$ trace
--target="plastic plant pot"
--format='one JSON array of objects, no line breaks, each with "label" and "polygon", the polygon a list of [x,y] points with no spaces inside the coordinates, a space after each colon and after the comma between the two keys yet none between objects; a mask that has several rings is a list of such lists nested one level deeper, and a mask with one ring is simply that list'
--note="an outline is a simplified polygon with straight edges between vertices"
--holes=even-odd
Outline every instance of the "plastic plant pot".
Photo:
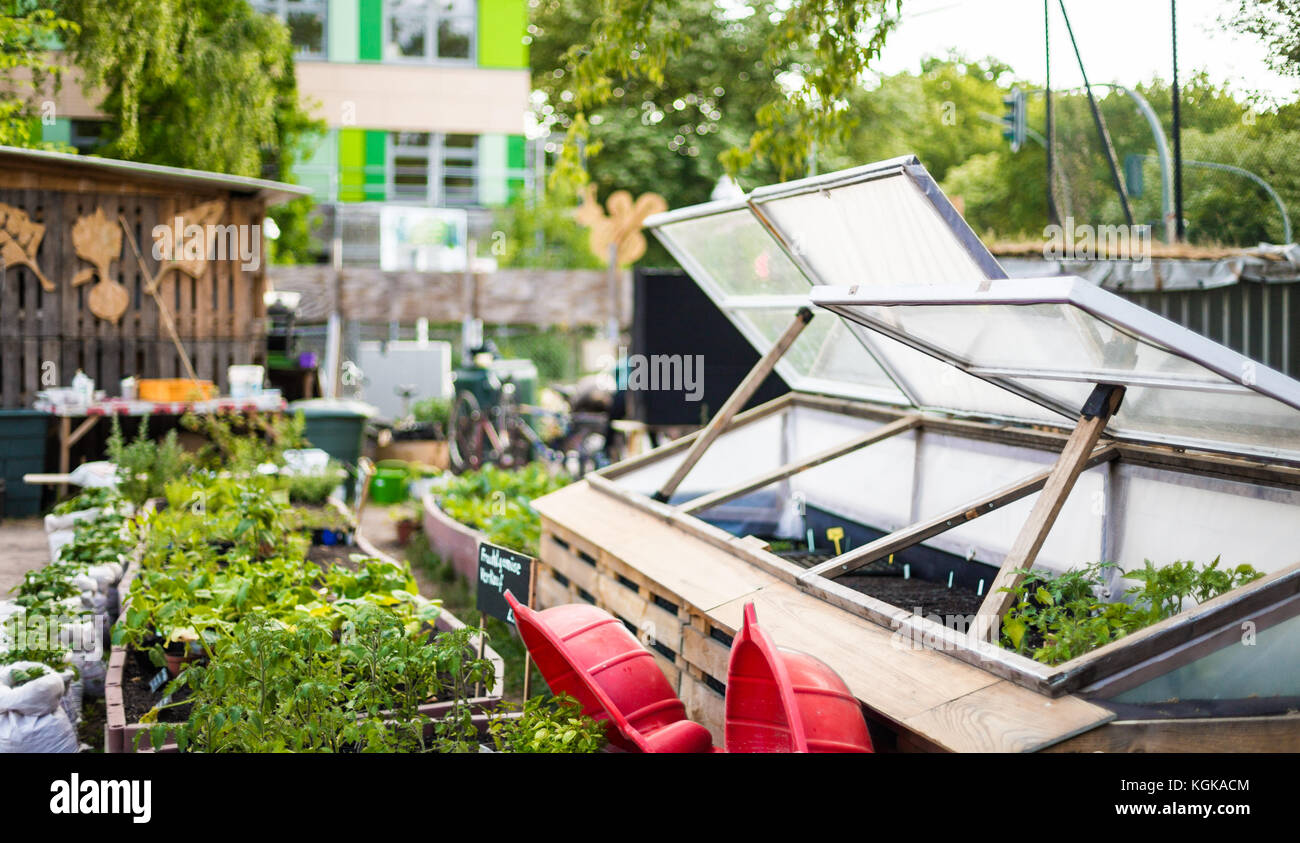
[{"label": "plastic plant pot", "polygon": [[406,499],[409,476],[405,469],[377,468],[370,482],[370,499],[377,504],[387,504],[400,503]]}]

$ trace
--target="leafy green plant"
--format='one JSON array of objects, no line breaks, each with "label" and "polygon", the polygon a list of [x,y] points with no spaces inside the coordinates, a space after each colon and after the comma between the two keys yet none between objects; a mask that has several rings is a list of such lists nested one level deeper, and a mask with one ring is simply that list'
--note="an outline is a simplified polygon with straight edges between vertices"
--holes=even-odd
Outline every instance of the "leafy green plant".
[{"label": "leafy green plant", "polygon": [[565,694],[548,698],[540,696],[529,698],[521,707],[514,704],[503,704],[501,712],[519,711],[518,717],[494,716],[490,720],[488,729],[498,752],[523,753],[595,753],[606,744],[605,725],[583,714],[580,703]]},{"label": "leafy green plant", "polygon": [[65,515],[90,509],[102,507],[113,499],[115,494],[112,489],[106,487],[96,488],[92,487],[84,490],[75,496],[58,504],[51,510],[54,515]]},{"label": "leafy green plant", "polygon": [[287,487],[290,501],[315,505],[322,505],[340,484],[343,471],[342,467],[337,461],[331,460],[323,472],[290,475],[287,480]]},{"label": "leafy green plant", "polygon": [[45,675],[48,671],[46,667],[42,665],[34,665],[30,667],[12,670],[10,673],[11,687],[17,688]]},{"label": "leafy green plant", "polygon": [[187,413],[181,420],[182,427],[206,436],[208,441],[198,452],[196,461],[199,466],[213,470],[221,470],[237,476],[253,475],[261,465],[270,464],[279,467],[285,464],[283,454],[284,450],[306,448],[307,442],[304,436],[305,418],[301,412],[288,416],[268,416],[264,414],[233,413],[201,414]]},{"label": "leafy green plant", "polygon": [[168,480],[184,473],[191,459],[180,445],[175,430],[169,431],[161,441],[155,443],[148,437],[148,417],[142,417],[135,438],[128,443],[122,433],[118,418],[115,414],[112,418],[110,435],[107,441],[107,457],[118,467],[118,491],[124,498],[139,506],[152,497],[161,496]]},{"label": "leafy green plant", "polygon": [[451,518],[485,532],[492,543],[535,556],[540,538],[540,519],[531,506],[531,501],[562,487],[569,482],[565,476],[552,474],[544,464],[532,463],[519,470],[509,471],[492,465],[451,478],[439,494],[439,505]]},{"label": "leafy green plant", "polygon": [[1133,602],[1103,600],[1107,570],[1118,567],[1112,563],[1097,563],[1054,576],[1040,570],[1021,570],[1025,578],[1014,591],[1015,603],[1002,621],[1001,645],[1047,664],[1060,664],[1180,612],[1187,597],[1202,602],[1263,576],[1248,564],[1221,570],[1219,557],[1199,568],[1193,561],[1177,561],[1159,569],[1146,559],[1143,568],[1125,572],[1123,576],[1143,583],[1124,592]]},{"label": "leafy green plant", "polygon": [[[259,612],[246,617],[219,646],[209,664],[192,666],[173,681],[171,691],[187,685],[191,690],[191,716],[174,730],[181,750],[221,752],[313,751],[328,752],[458,751],[476,745],[476,735],[465,699],[474,683],[490,676],[491,662],[473,658],[468,639],[471,629],[439,634],[430,639],[426,626],[413,631],[377,605],[357,606],[336,637],[331,626],[311,617],[289,624]],[[419,708],[439,696],[454,700],[451,713],[436,723]],[[155,711],[149,737],[158,745],[170,727],[157,723]]]},{"label": "leafy green plant", "polygon": [[445,435],[449,418],[451,401],[447,398],[429,397],[414,402],[411,407],[411,414],[416,423],[433,425],[440,439]]}]

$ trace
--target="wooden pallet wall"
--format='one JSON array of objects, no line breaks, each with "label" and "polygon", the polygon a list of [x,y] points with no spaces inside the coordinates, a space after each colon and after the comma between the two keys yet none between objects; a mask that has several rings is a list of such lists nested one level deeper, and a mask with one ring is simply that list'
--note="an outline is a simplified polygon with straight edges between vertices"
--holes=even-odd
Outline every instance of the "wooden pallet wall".
[{"label": "wooden pallet wall", "polygon": [[[128,290],[127,310],[116,324],[92,314],[86,303],[94,281],[73,288],[70,280],[89,264],[75,254],[71,232],[77,220],[100,209],[116,225],[120,214],[127,221],[151,274],[159,264],[152,256],[154,225],[169,225],[177,213],[216,198],[228,203],[221,224],[259,225],[265,212],[259,200],[222,193],[179,191],[152,194],[127,191],[111,183],[76,179],[61,190],[7,185],[0,178],[0,203],[19,209],[46,228],[36,257],[39,268],[55,286],[54,293],[44,290],[35,274],[27,266],[0,267],[0,408],[30,407],[38,389],[69,385],[77,369],[82,369],[110,394],[117,394],[121,377],[184,377],[184,367],[151,296],[145,290],[146,280],[124,235],[119,257],[110,264],[110,274]],[[227,388],[227,366],[264,362],[264,269],[244,270],[237,258],[210,262],[200,278],[170,271],[159,288],[198,377],[216,382],[223,393]]]}]

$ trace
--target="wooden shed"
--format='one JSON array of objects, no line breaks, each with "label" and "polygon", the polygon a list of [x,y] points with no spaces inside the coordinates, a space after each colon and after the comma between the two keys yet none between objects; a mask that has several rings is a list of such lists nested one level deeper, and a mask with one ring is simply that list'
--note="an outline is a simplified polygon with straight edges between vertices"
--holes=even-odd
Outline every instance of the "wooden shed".
[{"label": "wooden shed", "polygon": [[[702,431],[595,474],[535,502],[543,527],[537,595],[542,606],[583,600],[602,606],[638,630],[695,719],[721,737],[728,651],[748,601],[777,643],[813,654],[835,669],[862,703],[879,747],[909,750],[991,751],[1086,750],[1300,750],[1300,388],[1299,383],[1080,279],[1009,280],[915,158],[904,158],[755,191],[743,200],[708,204],[653,217],[647,223],[714,302],[793,388],[791,394],[737,416],[725,405]],[[1118,563],[1094,597],[1102,603],[1125,600],[1133,568],[1215,559],[1252,565],[1264,576],[1074,658],[1048,664],[1000,645],[999,631],[1021,569],[1058,573],[1096,562]]]},{"label": "wooden shed", "polygon": [[265,180],[87,156],[0,147],[0,408],[30,407],[38,390],[68,384],[78,368],[84,371],[112,396],[121,377],[182,377],[186,374],[167,325],[170,318],[199,378],[213,381],[225,393],[228,365],[260,363],[264,355],[264,297],[266,253],[262,228],[268,206],[309,193],[305,188]]}]

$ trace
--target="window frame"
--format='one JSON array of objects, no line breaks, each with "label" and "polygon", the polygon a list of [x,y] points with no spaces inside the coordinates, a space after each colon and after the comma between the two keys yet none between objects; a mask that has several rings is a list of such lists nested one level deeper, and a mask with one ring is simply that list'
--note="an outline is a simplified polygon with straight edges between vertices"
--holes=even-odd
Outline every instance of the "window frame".
[{"label": "window frame", "polygon": [[[442,14],[438,0],[424,0],[422,12],[413,11],[395,12],[393,0],[384,0],[382,18],[382,62],[390,64],[424,66],[476,66],[478,62],[478,0],[469,0],[473,7],[468,14]],[[423,56],[390,55],[390,47],[393,43],[391,33],[392,21],[396,18],[415,19],[423,17],[425,48]],[[439,25],[443,19],[454,20],[468,20],[470,24],[469,51],[467,57],[441,56],[439,48]]]},{"label": "window frame", "polygon": [[[321,49],[319,53],[311,52],[303,52],[295,47],[294,60],[313,61],[329,61],[329,0],[250,0],[250,4],[255,12],[273,15],[289,28],[288,11],[305,11],[318,10],[321,22]],[[292,30],[290,34],[292,43]]]}]

